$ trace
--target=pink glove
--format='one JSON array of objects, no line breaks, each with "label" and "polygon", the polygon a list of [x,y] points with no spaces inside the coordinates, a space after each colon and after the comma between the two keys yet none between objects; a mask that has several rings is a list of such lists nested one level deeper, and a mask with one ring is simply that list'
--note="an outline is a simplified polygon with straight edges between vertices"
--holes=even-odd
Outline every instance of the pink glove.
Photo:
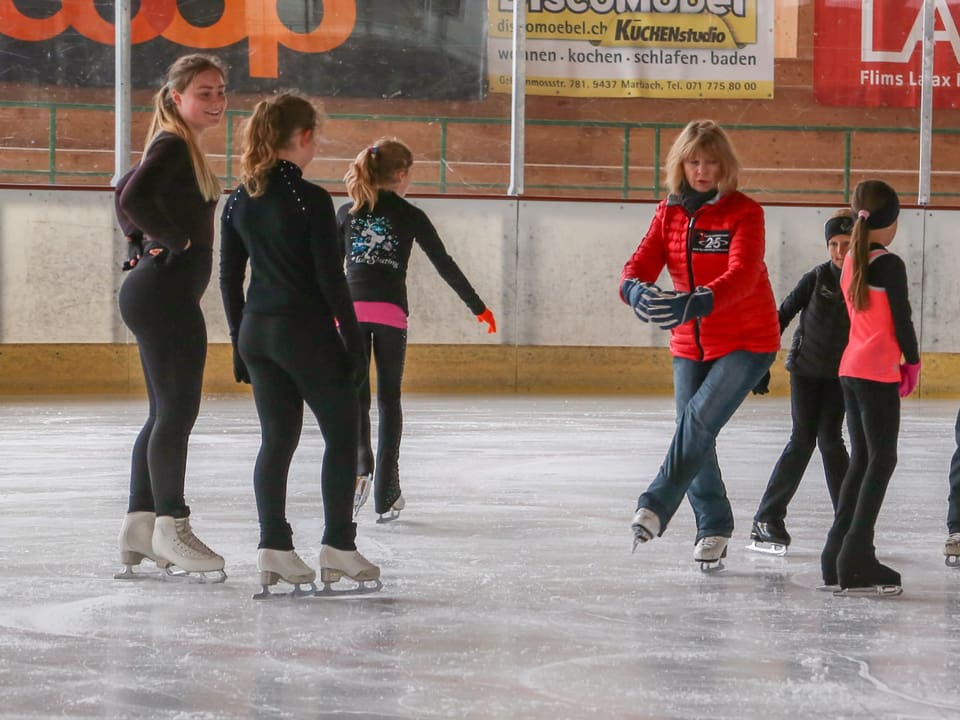
[{"label": "pink glove", "polygon": [[904,363],[900,365],[900,379],[898,389],[899,396],[902,398],[909,396],[917,386],[921,365],[922,363],[918,362],[916,364]]},{"label": "pink glove", "polygon": [[496,322],[492,311],[487,308],[480,314],[476,316],[478,322],[484,323],[488,324],[487,333],[490,334],[496,333]]}]

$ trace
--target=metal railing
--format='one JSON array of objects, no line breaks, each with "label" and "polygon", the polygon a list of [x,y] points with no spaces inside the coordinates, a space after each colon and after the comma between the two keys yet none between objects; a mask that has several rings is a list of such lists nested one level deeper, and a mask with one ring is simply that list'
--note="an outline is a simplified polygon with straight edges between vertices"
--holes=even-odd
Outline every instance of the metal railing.
[{"label": "metal railing", "polygon": [[[634,193],[644,193],[655,199],[662,195],[663,133],[683,128],[686,123],[535,119],[527,117],[527,127],[560,127],[588,130],[604,129],[619,134],[621,143],[619,183],[526,183],[526,195],[569,192],[595,193],[598,198],[629,198]],[[436,189],[439,193],[484,191],[484,195],[505,194],[508,182],[468,182],[451,179],[449,169],[449,129],[457,125],[509,126],[510,118],[486,117],[339,114],[331,113],[326,117],[335,121],[384,124],[389,123],[428,124],[437,126],[438,172],[436,181],[419,181],[417,185]],[[0,100],[0,108],[36,110],[46,117],[47,128],[46,168],[6,166],[0,153],[0,181],[5,176],[44,176],[45,182],[54,186],[78,177],[100,177],[108,184],[114,170],[58,169],[58,153],[94,151],[101,148],[57,149],[59,114],[64,111],[101,111],[113,114],[113,105],[101,104]],[[810,174],[842,173],[842,201],[849,202],[852,180],[852,147],[854,135],[864,133],[911,136],[919,136],[919,128],[854,126],[725,124],[725,128],[734,132],[774,132],[787,135],[805,133],[824,133],[838,136],[840,153],[837,164],[831,167],[805,168]],[[639,169],[650,178],[649,183],[636,185],[630,179],[638,174],[638,168],[630,163],[632,132],[648,131],[653,133],[650,165]],[[236,181],[234,119],[250,115],[246,110],[228,110],[226,124],[225,173],[222,179],[228,188]],[[793,188],[751,187],[744,191],[782,196],[822,196],[839,194],[837,190],[824,187]],[[933,130],[934,136],[960,135],[960,129],[946,128]],[[932,192],[933,197],[960,197],[959,191]],[[325,184],[338,184],[342,181],[338,178],[311,178]],[[132,109],[137,113],[153,112],[151,107],[137,106]],[[916,168],[898,168],[898,172],[917,173]],[[612,166],[595,165],[591,168],[609,170]],[[565,166],[559,164],[551,167],[560,170]],[[870,170],[874,174],[883,170]]]}]

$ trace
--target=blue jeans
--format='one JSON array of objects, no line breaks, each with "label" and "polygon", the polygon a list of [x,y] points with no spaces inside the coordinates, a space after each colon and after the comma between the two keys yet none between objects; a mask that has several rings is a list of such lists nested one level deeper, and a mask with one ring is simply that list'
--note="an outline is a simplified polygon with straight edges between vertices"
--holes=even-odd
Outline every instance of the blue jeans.
[{"label": "blue jeans", "polygon": [[697,541],[708,536],[731,537],[734,526],[733,515],[722,480],[716,454],[716,437],[751,390],[773,363],[776,354],[736,351],[712,361],[702,362],[679,358],[673,358],[675,396],[677,417],[675,433],[666,457],[655,479],[638,500],[637,508],[648,508],[658,515],[662,534],[686,494],[695,514],[697,526]]}]

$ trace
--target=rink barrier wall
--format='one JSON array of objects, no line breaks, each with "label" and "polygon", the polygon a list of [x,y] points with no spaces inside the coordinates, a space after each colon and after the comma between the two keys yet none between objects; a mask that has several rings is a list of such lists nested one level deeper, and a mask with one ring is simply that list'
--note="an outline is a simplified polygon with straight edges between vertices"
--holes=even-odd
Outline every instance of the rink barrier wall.
[{"label": "rink barrier wall", "polygon": [[[656,206],[650,202],[411,197],[432,219],[450,252],[497,318],[498,333],[489,336],[418,250],[413,251],[409,273],[410,330],[405,386],[406,392],[670,393],[673,385],[667,333],[639,322],[617,296],[620,269],[644,234]],[[0,188],[0,393],[143,393],[143,382],[135,343],[118,315],[117,296],[124,275],[118,270],[126,251],[113,217],[112,194],[108,189],[18,188]],[[960,258],[955,239],[960,210],[904,207],[894,250],[905,259],[924,365],[919,386],[922,396],[960,396],[960,299],[955,280],[960,274]],[[765,259],[778,302],[792,289],[803,273],[827,258],[821,227],[834,207],[765,204],[767,239]],[[210,344],[204,391],[213,393],[247,391],[233,382],[228,333],[220,299],[216,269],[203,302]],[[780,355],[773,372],[772,394],[785,394],[789,387]],[[784,333],[783,348],[789,347],[796,322]]]}]

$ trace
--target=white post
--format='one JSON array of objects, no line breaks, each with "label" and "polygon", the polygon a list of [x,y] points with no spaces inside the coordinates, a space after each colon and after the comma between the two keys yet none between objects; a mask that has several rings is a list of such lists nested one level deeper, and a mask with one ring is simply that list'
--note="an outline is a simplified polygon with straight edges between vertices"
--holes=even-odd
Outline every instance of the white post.
[{"label": "white post", "polygon": [[918,198],[918,205],[929,205],[931,196],[931,173],[933,102],[933,88],[932,83],[934,58],[935,0],[924,0],[922,24],[922,49],[920,123],[920,144]]},{"label": "white post", "polygon": [[115,169],[111,184],[115,186],[129,168],[131,151],[131,6],[131,0],[116,0],[115,6]]},{"label": "white post", "polygon": [[515,0],[513,10],[513,28],[512,47],[513,51],[512,68],[511,154],[510,181],[508,195],[521,196],[524,190],[524,155],[525,133],[525,53],[526,0]]}]

